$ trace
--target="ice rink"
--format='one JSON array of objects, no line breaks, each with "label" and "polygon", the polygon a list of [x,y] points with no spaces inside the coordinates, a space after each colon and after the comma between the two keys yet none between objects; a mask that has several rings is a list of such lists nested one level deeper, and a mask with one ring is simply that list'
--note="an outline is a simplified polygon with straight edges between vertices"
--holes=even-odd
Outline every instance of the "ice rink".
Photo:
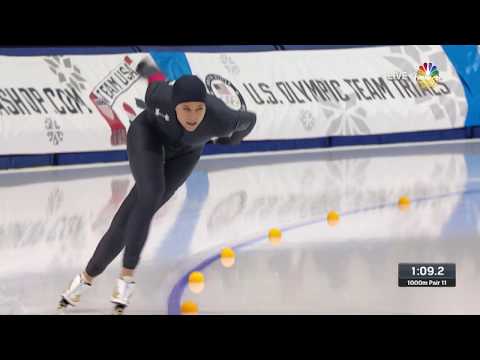
[{"label": "ice rink", "polygon": [[[198,304],[200,314],[480,314],[480,242],[478,238],[480,198],[480,141],[458,141],[441,143],[429,143],[215,156],[203,157],[190,179],[155,216],[136,277],[137,288],[126,314],[178,314],[180,303],[190,299]],[[127,163],[118,163],[4,171],[0,171],[0,314],[55,314],[60,295],[76,273],[83,269],[122,201],[134,183]],[[398,288],[398,262],[449,262],[456,263],[457,283],[455,288]],[[121,264],[119,256],[83,297],[80,306],[70,310],[69,314],[110,314],[112,306],[109,300]],[[205,289],[199,294],[192,293],[187,284],[187,275],[195,269],[205,274]],[[226,245],[237,252],[234,267],[226,268],[219,262],[219,252]],[[270,243],[266,235],[272,226],[283,230],[283,240],[276,246]],[[396,204],[401,196],[407,196],[413,201],[408,211],[401,211]],[[337,226],[327,224],[326,215],[331,209],[341,214]]]}]

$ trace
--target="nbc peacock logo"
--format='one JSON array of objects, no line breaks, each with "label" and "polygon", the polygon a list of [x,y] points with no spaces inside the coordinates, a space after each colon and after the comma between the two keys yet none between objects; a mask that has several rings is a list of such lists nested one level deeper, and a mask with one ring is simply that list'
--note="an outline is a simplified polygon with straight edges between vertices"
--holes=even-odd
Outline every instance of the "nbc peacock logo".
[{"label": "nbc peacock logo", "polygon": [[423,88],[434,88],[440,80],[440,74],[438,68],[434,64],[430,63],[425,63],[422,65],[420,65],[416,75],[416,80],[419,86]]}]

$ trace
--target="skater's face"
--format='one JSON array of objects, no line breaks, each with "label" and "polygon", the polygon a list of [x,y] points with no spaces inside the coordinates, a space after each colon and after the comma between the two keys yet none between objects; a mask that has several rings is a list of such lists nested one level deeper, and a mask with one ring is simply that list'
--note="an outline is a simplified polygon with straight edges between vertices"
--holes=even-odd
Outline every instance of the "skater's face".
[{"label": "skater's face", "polygon": [[201,102],[185,102],[177,105],[176,108],[177,119],[185,130],[191,132],[195,131],[203,120],[206,112],[206,107],[205,103]]}]

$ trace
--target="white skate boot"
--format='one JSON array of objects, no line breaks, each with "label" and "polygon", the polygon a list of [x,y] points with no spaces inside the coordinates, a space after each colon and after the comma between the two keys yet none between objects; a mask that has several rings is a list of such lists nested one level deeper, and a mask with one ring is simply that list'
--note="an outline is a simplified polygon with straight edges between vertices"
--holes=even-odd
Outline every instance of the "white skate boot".
[{"label": "white skate boot", "polygon": [[64,292],[58,306],[58,310],[62,311],[69,306],[75,306],[79,304],[81,294],[87,289],[91,287],[91,284],[87,283],[82,274],[78,274],[71,282],[68,288]]},{"label": "white skate boot", "polygon": [[113,314],[115,315],[119,315],[123,314],[124,310],[128,306],[135,287],[135,282],[133,282],[131,277],[124,277],[123,279],[121,278],[117,279],[116,285],[111,298],[111,302],[115,304]]}]

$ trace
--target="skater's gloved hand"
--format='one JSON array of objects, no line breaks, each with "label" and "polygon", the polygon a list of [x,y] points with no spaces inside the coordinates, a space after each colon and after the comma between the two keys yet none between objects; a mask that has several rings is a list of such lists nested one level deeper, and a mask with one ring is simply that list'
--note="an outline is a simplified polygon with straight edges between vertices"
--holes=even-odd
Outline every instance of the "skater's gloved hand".
[{"label": "skater's gloved hand", "polygon": [[147,59],[143,59],[145,60],[140,61],[136,68],[136,71],[140,76],[144,78],[148,78],[153,75],[161,71]]},{"label": "skater's gloved hand", "polygon": [[223,145],[236,145],[240,144],[240,142],[236,142],[234,141],[229,137],[223,137],[212,140],[213,145],[214,144]]},{"label": "skater's gloved hand", "polygon": [[245,111],[247,112],[239,112],[237,126],[234,132],[229,137],[231,145],[237,145],[241,143],[245,137],[247,137],[256,125],[256,113]]},{"label": "skater's gloved hand", "polygon": [[228,137],[222,137],[217,139],[216,140],[216,144],[225,145],[232,145],[231,139]]}]

